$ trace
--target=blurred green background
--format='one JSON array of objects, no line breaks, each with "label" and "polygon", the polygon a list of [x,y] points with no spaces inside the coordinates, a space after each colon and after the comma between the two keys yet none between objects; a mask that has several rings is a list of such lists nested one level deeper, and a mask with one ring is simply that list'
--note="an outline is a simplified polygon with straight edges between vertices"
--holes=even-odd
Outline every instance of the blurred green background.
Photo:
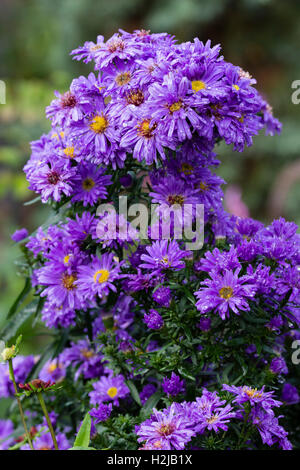
[{"label": "blurred green background", "polygon": [[69,51],[88,40],[95,41],[97,35],[102,34],[107,38],[120,28],[130,31],[137,29],[149,29],[153,32],[167,31],[176,35],[179,41],[192,40],[196,35],[205,42],[209,37],[214,45],[221,42],[225,58],[249,71],[258,81],[258,88],[273,106],[274,113],[283,123],[283,133],[273,138],[262,135],[256,138],[254,146],[243,153],[233,153],[231,148],[220,147],[219,151],[223,164],[219,172],[226,180],[240,189],[251,216],[267,222],[280,215],[300,223],[299,205],[300,201],[300,138],[299,121],[300,105],[293,105],[291,101],[291,83],[300,78],[299,48],[300,40],[300,4],[299,0],[79,0],[1,0],[0,35],[0,79],[5,81],[7,88],[6,105],[0,105],[0,195],[1,201],[0,224],[0,326],[3,322],[10,305],[23,285],[23,280],[16,275],[17,270],[14,263],[20,253],[9,237],[15,229],[25,227],[31,232],[46,216],[47,208],[40,205],[22,206],[35,196],[28,191],[22,168],[29,156],[29,142],[37,138],[50,127],[44,116],[44,108],[53,98],[53,90],[66,91],[73,77],[88,73],[92,67],[70,60]]}]

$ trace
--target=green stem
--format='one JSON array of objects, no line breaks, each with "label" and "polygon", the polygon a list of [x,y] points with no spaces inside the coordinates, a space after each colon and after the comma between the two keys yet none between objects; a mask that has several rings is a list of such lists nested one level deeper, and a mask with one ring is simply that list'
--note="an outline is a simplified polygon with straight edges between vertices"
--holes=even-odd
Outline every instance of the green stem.
[{"label": "green stem", "polygon": [[37,395],[39,401],[46,419],[48,426],[53,442],[55,450],[59,450],[56,438],[48,412],[46,406],[42,393],[43,392],[38,392]]},{"label": "green stem", "polygon": [[[16,395],[16,398],[18,403],[19,410],[22,422],[25,432],[26,438],[28,442],[31,449],[32,450],[34,450],[30,436],[30,434],[28,430],[24,414],[20,398]],[[10,379],[12,380],[14,388],[16,394],[18,393],[18,390],[14,374],[12,359],[9,359],[8,363],[9,365],[9,371]]]}]

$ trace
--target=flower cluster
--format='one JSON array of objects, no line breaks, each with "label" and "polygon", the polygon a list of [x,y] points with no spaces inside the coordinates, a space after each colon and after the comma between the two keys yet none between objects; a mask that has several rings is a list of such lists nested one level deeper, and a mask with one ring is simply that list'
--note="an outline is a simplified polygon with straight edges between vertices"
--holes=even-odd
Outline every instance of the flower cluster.
[{"label": "flower cluster", "polygon": [[[215,172],[220,163],[215,152],[216,144],[222,141],[240,153],[264,127],[266,134],[280,133],[281,125],[255,86],[256,82],[246,71],[224,60],[220,46],[198,40],[179,44],[171,35],[137,31],[130,34],[121,30],[106,41],[102,36],[72,51],[73,59],[94,64],[94,71],[86,77],[75,78],[66,92],[55,92],[55,98],[45,111],[51,125],[50,132],[31,144],[31,155],[24,169],[30,188],[53,209],[53,216],[30,236],[24,228],[11,237],[21,245],[24,256],[24,269],[30,278],[34,297],[23,318],[35,309],[34,322],[41,320],[50,331],[50,344],[40,356],[13,357],[16,383],[24,383],[32,370],[38,371],[38,391],[54,382],[60,386],[45,398],[52,410],[59,448],[66,449],[83,419],[83,412],[89,412],[93,422],[91,439],[95,448],[147,449],[224,448],[259,448],[273,445],[287,450],[292,446],[273,409],[282,405],[274,397],[273,391],[280,387],[284,403],[296,407],[299,402],[296,379],[287,355],[292,339],[300,339],[299,289],[300,239],[296,225],[281,218],[266,226],[252,219],[232,216],[224,211],[222,186],[226,182]],[[121,193],[132,204],[139,202],[154,208],[154,217],[143,236],[118,208],[118,197]],[[35,449],[52,449],[52,440],[43,431],[30,397],[26,400],[29,423],[34,427],[33,444]],[[0,397],[13,397],[14,391],[7,364],[0,364]],[[0,421],[1,446],[13,446],[11,421]],[[200,231],[204,244],[193,251],[185,242],[196,239]],[[270,392],[240,385],[241,381],[269,386]],[[203,208],[202,226],[197,227],[199,206]],[[98,212],[99,203],[105,203],[105,212]],[[191,240],[187,237],[186,226],[194,234]],[[33,390],[29,384],[22,387],[29,393]],[[292,419],[292,411],[287,411],[287,419]],[[27,287],[20,298],[25,301]]]}]

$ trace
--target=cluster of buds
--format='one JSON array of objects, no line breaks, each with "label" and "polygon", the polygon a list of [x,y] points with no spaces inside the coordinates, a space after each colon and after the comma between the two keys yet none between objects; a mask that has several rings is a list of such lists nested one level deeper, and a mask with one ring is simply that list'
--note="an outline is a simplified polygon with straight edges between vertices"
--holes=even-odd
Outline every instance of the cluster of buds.
[{"label": "cluster of buds", "polygon": [[56,390],[58,387],[56,383],[55,382],[51,382],[50,380],[46,382],[42,380],[39,379],[35,379],[25,384],[19,383],[18,385],[22,392],[18,393],[18,396],[25,394],[27,396],[29,396],[33,393],[37,393],[44,392],[52,390]]}]

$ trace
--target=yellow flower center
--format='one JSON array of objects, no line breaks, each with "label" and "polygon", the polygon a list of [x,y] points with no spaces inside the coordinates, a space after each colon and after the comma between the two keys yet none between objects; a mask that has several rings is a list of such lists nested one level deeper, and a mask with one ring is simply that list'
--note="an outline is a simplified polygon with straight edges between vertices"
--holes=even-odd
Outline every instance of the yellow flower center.
[{"label": "yellow flower center", "polygon": [[200,190],[205,191],[209,189],[206,183],[202,182],[200,182],[199,185],[199,189],[202,189]]},{"label": "yellow flower center", "polygon": [[187,163],[183,163],[181,166],[181,171],[186,175],[188,175],[192,174],[194,169],[193,166]]},{"label": "yellow flower center", "polygon": [[65,273],[62,278],[62,283],[64,287],[68,290],[72,290],[76,288],[75,281],[76,283],[77,278],[76,274],[72,274],[70,275],[66,273]]},{"label": "yellow flower center", "polygon": [[91,350],[85,349],[81,349],[80,351],[83,356],[87,359],[88,359],[94,356],[94,352]]},{"label": "yellow flower center", "polygon": [[84,190],[89,191],[95,186],[95,181],[91,178],[87,178],[82,182],[82,186]]},{"label": "yellow flower center", "polygon": [[233,289],[230,287],[224,287],[219,290],[219,293],[222,298],[227,300],[232,297],[233,293]]},{"label": "yellow flower center", "polygon": [[168,203],[171,205],[177,204],[181,206],[184,204],[185,199],[183,195],[169,195],[167,199]]},{"label": "yellow flower center", "polygon": [[130,72],[125,72],[118,75],[117,76],[115,80],[118,86],[122,86],[129,83],[131,79],[131,75]]},{"label": "yellow flower center", "polygon": [[257,388],[246,387],[248,388],[244,388],[243,391],[251,398],[258,398],[262,396],[262,393],[258,392],[257,389]]},{"label": "yellow flower center", "polygon": [[158,430],[158,433],[163,436],[167,436],[171,434],[172,434],[175,429],[175,426],[171,423],[167,424],[161,424]]},{"label": "yellow flower center", "polygon": [[200,91],[201,90],[206,88],[206,86],[205,82],[204,82],[200,80],[195,80],[191,82],[193,91],[196,92]]},{"label": "yellow flower center", "polygon": [[233,88],[235,88],[238,92],[240,88],[238,85],[234,84],[233,86],[232,84]]},{"label": "yellow flower center", "polygon": [[75,147],[71,146],[69,147],[68,147],[64,149],[64,153],[67,157],[72,158],[74,158],[74,148]]},{"label": "yellow flower center", "polygon": [[110,398],[114,398],[117,395],[118,391],[119,390],[115,387],[111,387],[107,390],[107,394]]},{"label": "yellow flower center", "polygon": [[145,119],[145,120],[141,122],[141,123],[138,127],[138,134],[139,134],[144,137],[149,138],[151,138],[153,134],[153,132],[157,126],[158,125],[154,123],[151,127],[150,124],[150,119]]},{"label": "yellow flower center", "polygon": [[105,269],[97,270],[93,277],[95,283],[100,283],[100,284],[105,282],[109,279],[110,273],[109,271]]},{"label": "yellow flower center", "polygon": [[58,367],[58,365],[54,362],[50,364],[48,368],[48,372],[51,373],[55,371]]},{"label": "yellow flower center", "polygon": [[104,133],[107,127],[108,127],[108,123],[107,119],[103,116],[98,115],[93,118],[91,123],[90,126],[91,130],[99,134]]},{"label": "yellow flower center", "polygon": [[207,423],[210,424],[212,424],[217,421],[218,417],[217,415],[212,415],[211,418],[207,419]]},{"label": "yellow flower center", "polygon": [[182,105],[182,101],[178,100],[180,101],[178,101],[169,106],[169,110],[171,114],[181,109]]},{"label": "yellow flower center", "polygon": [[64,264],[68,264],[70,260],[71,256],[70,254],[69,254],[65,256],[63,260]]}]

